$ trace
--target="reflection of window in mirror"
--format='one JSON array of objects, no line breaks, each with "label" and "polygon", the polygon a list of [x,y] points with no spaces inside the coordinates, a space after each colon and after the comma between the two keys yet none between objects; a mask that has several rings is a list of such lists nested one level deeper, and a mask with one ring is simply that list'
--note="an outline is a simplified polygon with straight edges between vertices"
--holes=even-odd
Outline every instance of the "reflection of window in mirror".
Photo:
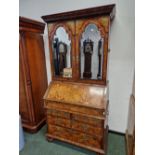
[{"label": "reflection of window in mirror", "polygon": [[[101,36],[100,32],[95,24],[88,24],[85,29],[82,35],[80,43],[81,45],[80,51],[81,71],[81,78],[85,78],[84,73],[83,75],[85,68],[85,55],[83,51],[84,51],[84,41],[87,40],[91,40],[93,43],[93,49],[91,59],[91,64],[88,66],[91,66],[90,71],[91,69],[91,77],[89,76],[90,79],[101,79],[102,77],[102,72],[103,56],[103,44],[104,40]],[[88,65],[90,62],[89,60]]]},{"label": "reflection of window in mirror", "polygon": [[58,27],[56,30],[53,41],[53,58],[55,75],[58,76],[63,74],[63,69],[66,68],[71,68],[71,39],[70,41],[69,36],[65,29],[62,27]]}]

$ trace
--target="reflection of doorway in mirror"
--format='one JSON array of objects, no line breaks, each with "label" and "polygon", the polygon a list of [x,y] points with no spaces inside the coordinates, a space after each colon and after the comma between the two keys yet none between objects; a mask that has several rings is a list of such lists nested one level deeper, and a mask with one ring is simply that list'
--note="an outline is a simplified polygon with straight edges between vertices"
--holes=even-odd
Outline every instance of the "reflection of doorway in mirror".
[{"label": "reflection of doorway in mirror", "polygon": [[[103,63],[103,46],[104,40],[101,36],[100,31],[99,31],[97,26],[94,24],[89,24],[85,29],[85,30],[82,35],[81,42],[80,56],[81,62],[81,78],[83,78],[84,66],[84,61],[83,44],[84,40],[88,39],[88,38],[92,40],[94,44],[93,45],[93,51],[91,64],[91,68],[92,74],[91,79],[101,79],[101,76],[96,76],[98,75],[99,67],[99,61],[101,61],[100,64],[104,64]],[[100,48],[101,46],[100,51],[100,59],[99,56],[99,40],[101,40],[102,47],[101,45]],[[100,75],[102,75],[102,65],[100,66]]]},{"label": "reflection of doorway in mirror", "polygon": [[66,57],[66,67],[69,68],[71,67],[71,39],[70,41],[69,36],[66,31],[63,27],[59,27],[58,29],[57,27],[56,33],[54,37],[54,38],[58,38],[60,42],[62,42],[66,44],[66,50],[67,48]]}]

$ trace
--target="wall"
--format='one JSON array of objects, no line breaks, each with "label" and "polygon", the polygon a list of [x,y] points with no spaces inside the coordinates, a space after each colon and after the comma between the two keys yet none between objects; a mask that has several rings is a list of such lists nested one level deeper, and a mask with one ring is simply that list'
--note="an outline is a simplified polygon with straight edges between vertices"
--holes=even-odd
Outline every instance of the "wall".
[{"label": "wall", "polygon": [[[134,71],[134,52],[135,44],[134,46],[135,41],[134,34],[134,23],[135,25],[134,16],[135,13],[134,8],[134,0],[80,0],[76,1],[70,0],[60,0],[54,1],[44,0],[20,0],[19,11],[19,15],[42,21],[41,16],[44,15],[61,12],[97,6],[113,3],[116,3],[116,16],[112,24],[111,29],[111,33],[110,48],[111,50],[109,58],[109,70],[110,92],[110,106],[109,125],[110,129],[116,131],[124,133],[126,129],[128,112],[129,98],[132,90],[132,86]],[[50,70],[49,55],[48,46],[47,29],[45,29],[44,39],[45,43],[46,62],[48,75],[48,81],[50,81]]]}]

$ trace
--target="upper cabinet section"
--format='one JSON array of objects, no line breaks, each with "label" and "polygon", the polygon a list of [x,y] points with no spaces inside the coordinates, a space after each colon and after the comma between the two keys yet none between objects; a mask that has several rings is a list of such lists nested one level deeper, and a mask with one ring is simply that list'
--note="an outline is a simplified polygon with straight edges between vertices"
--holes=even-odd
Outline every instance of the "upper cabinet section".
[{"label": "upper cabinet section", "polygon": [[62,80],[81,82],[88,83],[103,84],[105,85],[107,81],[107,68],[108,56],[109,34],[110,22],[113,18],[115,14],[115,4],[104,6],[99,7],[62,13],[44,16],[42,16],[43,20],[48,23],[49,42],[50,54],[51,67],[52,77],[53,80]]}]

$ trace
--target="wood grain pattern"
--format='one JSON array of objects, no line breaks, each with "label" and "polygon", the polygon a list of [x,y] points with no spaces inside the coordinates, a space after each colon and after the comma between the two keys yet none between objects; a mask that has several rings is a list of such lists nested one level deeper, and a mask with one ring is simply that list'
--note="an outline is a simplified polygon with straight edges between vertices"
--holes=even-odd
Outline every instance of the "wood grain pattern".
[{"label": "wood grain pattern", "polygon": [[46,113],[48,116],[61,117],[63,118],[70,119],[70,114],[67,112],[54,109],[49,108]]},{"label": "wood grain pattern", "polygon": [[101,127],[99,127],[93,126],[88,124],[77,121],[71,121],[71,127],[76,130],[79,131],[89,134],[94,136],[95,134],[95,136],[102,135],[104,131],[103,130],[102,125],[104,124],[100,123],[101,124],[97,123],[95,124],[99,124],[97,125]]},{"label": "wood grain pattern", "polygon": [[73,104],[82,105],[88,107],[92,107],[101,109],[105,109],[107,88],[104,86],[93,85],[83,84],[78,84],[69,82],[62,83],[64,82],[58,82],[54,81],[51,85],[49,92],[48,90],[48,94],[45,98],[48,100],[52,100],[52,101],[68,103]]},{"label": "wood grain pattern", "polygon": [[25,31],[37,33],[43,33],[44,32],[45,24],[41,22],[34,20],[23,17],[19,17],[20,22],[19,23],[19,30],[20,32]]},{"label": "wood grain pattern", "polygon": [[71,124],[70,119],[66,119],[61,117],[56,117],[48,115],[47,116],[47,123],[53,125],[55,125],[63,127],[70,128],[71,126]]},{"label": "wood grain pattern", "polygon": [[22,54],[23,53],[19,52],[19,65],[20,63],[19,68],[19,86],[20,84],[19,91],[19,110],[22,114],[22,121],[24,122],[28,122],[30,121],[29,116],[30,118],[29,114],[28,109],[28,104],[27,95],[26,90],[27,92],[26,88],[24,80],[25,81],[24,71],[23,73],[23,66],[24,68],[22,61]]},{"label": "wood grain pattern", "polygon": [[57,136],[50,134],[46,133],[48,134],[46,134],[47,140],[52,141],[55,139],[61,140],[62,141],[67,142],[71,144],[85,148],[93,151],[100,155],[105,155],[105,151],[103,149],[99,149],[94,147],[91,147],[87,145],[76,142],[73,141],[68,139]]},{"label": "wood grain pattern", "polygon": [[19,57],[20,55],[20,84],[19,88],[20,90],[19,107],[20,107],[19,111],[21,115],[22,120],[22,124],[25,130],[29,131],[30,132],[36,132],[41,126],[45,124],[45,116],[43,106],[43,96],[47,88],[47,77],[44,51],[43,38],[41,34],[44,30],[45,24],[40,22],[36,22],[36,21],[21,17],[19,19],[19,24],[20,28],[19,30],[20,34],[20,38],[19,42],[20,46]]},{"label": "wood grain pattern", "polygon": [[72,119],[77,121],[80,122],[90,125],[96,127],[102,128],[103,123],[104,125],[105,118],[108,116],[105,116],[101,114],[100,113],[101,117],[98,117],[98,118],[93,115],[91,118],[89,115],[85,115],[73,114],[72,117]]},{"label": "wood grain pattern", "polygon": [[[89,148],[92,150],[97,150],[98,153],[105,152],[106,148],[107,135],[105,121],[107,117],[108,104],[107,95],[107,91],[105,91],[105,86],[98,85],[84,84],[77,83],[73,82],[67,82],[53,81],[50,85],[44,97],[45,102],[44,106],[46,110],[47,123],[48,127],[47,132],[47,139],[54,138],[69,142],[82,147]],[[98,104],[92,99],[93,97],[101,100],[100,106],[96,107],[93,105]],[[84,102],[89,98],[88,103]],[[76,102],[72,102],[73,100],[78,102],[78,105]],[[81,97],[83,100],[80,102]],[[99,100],[96,101],[99,102]],[[89,102],[89,107],[88,105]]]},{"label": "wood grain pattern", "polygon": [[103,147],[100,144],[102,140],[102,137],[97,137],[86,134],[85,133],[74,130],[68,128],[64,128],[59,126],[49,125],[48,127],[49,133],[55,136],[58,136],[59,137],[68,139],[74,142],[75,142],[86,145],[92,147],[99,148]]},{"label": "wood grain pattern", "polygon": [[61,104],[61,102],[56,102],[52,101],[52,105],[51,103],[50,105],[51,101],[49,100],[47,100],[45,99],[44,107],[47,109],[55,109],[63,111],[71,111],[75,113],[78,113],[90,115],[90,116],[95,115],[95,117],[97,117],[98,119],[98,117],[102,119],[101,115],[104,115],[105,111],[105,109],[100,109],[85,107],[83,105],[79,106],[81,105],[70,104],[70,103]]}]

